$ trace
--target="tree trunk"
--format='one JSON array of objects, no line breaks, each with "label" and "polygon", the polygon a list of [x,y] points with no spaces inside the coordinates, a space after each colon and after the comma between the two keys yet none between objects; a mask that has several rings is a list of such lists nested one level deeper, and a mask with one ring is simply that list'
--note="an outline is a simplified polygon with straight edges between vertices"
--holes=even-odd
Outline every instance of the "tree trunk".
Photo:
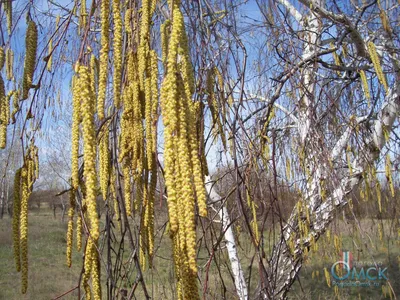
[{"label": "tree trunk", "polygon": [[[209,195],[212,205],[218,213],[219,216],[222,223],[222,229],[223,229],[226,246],[231,265],[235,285],[237,294],[241,300],[248,300],[248,289],[245,281],[243,272],[238,255],[237,250],[234,234],[232,228],[232,224],[229,216],[228,211],[222,200],[221,196],[215,191],[212,180],[208,175],[205,180],[206,182],[206,189]],[[217,202],[222,202],[217,208]]]}]

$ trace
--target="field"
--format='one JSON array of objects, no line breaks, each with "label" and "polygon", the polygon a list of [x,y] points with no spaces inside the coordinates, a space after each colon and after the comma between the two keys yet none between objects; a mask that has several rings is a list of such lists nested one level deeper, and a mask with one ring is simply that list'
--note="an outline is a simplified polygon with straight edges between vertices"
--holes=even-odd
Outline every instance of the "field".
[{"label": "field", "polygon": [[[71,268],[67,267],[65,263],[66,242],[65,235],[67,224],[61,222],[59,217],[55,220],[51,211],[43,209],[39,212],[30,213],[29,220],[29,284],[28,293],[22,297],[20,293],[20,274],[15,271],[12,248],[11,221],[7,215],[0,222],[0,299],[53,299],[76,287],[80,276],[82,260],[82,253],[73,252],[73,263]],[[335,289],[328,287],[324,272],[324,267],[329,271],[332,264],[340,259],[340,255],[333,251],[333,242],[329,243],[325,241],[320,243],[316,252],[311,252],[289,297],[295,299],[390,299],[390,293],[383,294],[382,285],[386,288],[386,281],[378,281],[378,286],[362,287],[350,287],[336,288],[339,296],[335,296]],[[369,242],[363,243],[352,232],[351,225],[346,225],[342,222],[338,224],[336,230],[343,233],[343,239],[341,248],[352,252],[355,261],[371,261],[370,254],[374,256],[377,262],[388,268],[386,274],[396,294],[400,294],[400,286],[399,257],[400,253],[398,236],[388,238],[389,234],[385,234],[383,241],[379,240],[378,233],[371,220],[362,220],[361,227],[367,230]],[[153,269],[146,272],[145,277],[146,282],[153,299],[173,299],[173,274],[170,247],[170,241],[167,234],[162,237],[157,235],[159,247]],[[209,291],[205,299],[236,299],[229,269],[229,262],[225,251],[215,254],[215,259],[220,261],[220,270],[226,289],[220,284],[219,273],[213,262],[210,266],[208,284]],[[254,253],[253,247],[247,242],[247,238],[243,232],[239,238],[239,252],[247,278],[250,271],[249,267]],[[203,283],[209,254],[203,249],[199,254],[200,277]],[[258,275],[257,264],[253,260],[252,279],[249,286],[253,292],[256,288],[256,280]],[[77,299],[78,291],[74,290],[60,299]],[[136,299],[144,299],[139,287]],[[129,249],[125,248],[127,253],[124,257],[128,258]],[[384,230],[390,231],[387,225]],[[130,287],[119,287],[124,290]],[[357,251],[356,243],[359,247]]]}]

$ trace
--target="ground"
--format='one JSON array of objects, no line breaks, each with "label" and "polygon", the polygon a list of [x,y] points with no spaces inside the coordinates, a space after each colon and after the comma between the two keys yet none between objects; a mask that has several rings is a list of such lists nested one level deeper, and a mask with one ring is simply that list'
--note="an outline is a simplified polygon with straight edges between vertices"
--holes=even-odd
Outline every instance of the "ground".
[{"label": "ground", "polygon": [[[66,245],[66,223],[61,222],[61,217],[54,218],[50,210],[43,209],[29,214],[29,282],[28,293],[22,297],[20,290],[20,274],[15,271],[12,245],[11,220],[7,215],[0,222],[0,299],[54,299],[77,286],[82,264],[82,254],[73,249],[73,263],[71,268],[67,268],[65,259]],[[339,221],[332,229],[331,240],[320,240],[317,251],[311,252],[289,297],[295,299],[390,299],[390,293],[383,294],[383,289],[388,289],[386,280],[376,281],[378,286],[348,288],[350,287],[337,288],[336,293],[339,297],[335,296],[335,287],[328,287],[324,272],[324,267],[330,272],[331,265],[340,259],[340,253],[336,253],[333,246],[334,232],[342,232],[343,240],[341,248],[353,252],[354,261],[370,261],[371,254],[387,269],[386,273],[396,294],[400,295],[400,282],[399,259],[400,252],[398,235],[390,235],[388,222],[384,227],[384,238],[380,241],[376,223],[371,220],[363,220],[359,225],[366,231],[367,237],[362,243],[352,226]],[[169,237],[165,234],[161,239],[161,230],[156,237],[159,246],[156,252],[157,256],[152,270],[146,270],[145,279],[153,299],[173,299],[172,287],[174,282]],[[208,271],[208,288],[207,299],[236,299],[229,269],[229,263],[226,252],[216,253]],[[238,247],[246,277],[248,277],[254,249],[244,233],[240,234]],[[209,253],[205,250],[199,252],[199,275],[203,284],[206,277]],[[255,291],[258,273],[256,260],[253,260],[252,279],[250,283],[250,290]],[[78,293],[76,289],[60,299],[77,299]],[[223,277],[226,290],[219,279],[219,273]],[[138,288],[137,298],[142,300],[143,296]],[[215,260],[220,266],[220,272],[216,269]],[[129,249],[127,247],[125,256],[128,260]],[[328,275],[333,282],[332,275]]]}]

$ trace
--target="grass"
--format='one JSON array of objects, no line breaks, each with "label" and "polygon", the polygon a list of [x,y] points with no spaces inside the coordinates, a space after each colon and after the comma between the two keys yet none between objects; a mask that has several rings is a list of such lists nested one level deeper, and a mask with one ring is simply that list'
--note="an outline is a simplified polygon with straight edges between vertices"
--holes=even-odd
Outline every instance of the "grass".
[{"label": "grass", "polygon": [[[78,282],[82,264],[82,254],[73,249],[73,265],[69,269],[65,263],[66,241],[65,237],[67,224],[61,222],[60,218],[54,219],[51,211],[47,210],[29,213],[29,281],[28,292],[25,296],[20,294],[20,274],[15,271],[12,246],[11,221],[6,215],[0,222],[0,299],[52,299],[76,287]],[[330,269],[331,265],[340,258],[340,254],[335,252],[332,242],[333,238],[329,241],[324,237],[318,243],[318,250],[311,252],[299,275],[299,279],[289,294],[289,299],[390,299],[389,295],[383,295],[381,286],[371,287],[338,288],[335,294],[334,287],[328,287],[324,274],[324,268]],[[352,231],[352,226],[339,221],[333,232],[342,232],[342,244],[341,249],[351,250],[356,260],[371,261],[371,255],[385,267],[389,267],[387,273],[396,295],[400,294],[400,275],[398,258],[400,254],[398,237],[387,238],[389,230],[388,224],[384,225],[385,235],[384,241],[380,241],[377,226],[372,226],[373,220],[363,220],[361,226],[370,237],[362,240]],[[210,254],[202,244],[198,255],[199,275],[202,290],[208,272],[208,286],[206,299],[237,299],[230,271],[230,266],[226,251],[214,252],[212,261],[208,265]],[[150,295],[154,299],[174,299],[174,283],[173,262],[171,258],[171,242],[167,234],[162,235],[161,231],[156,234],[156,242],[157,248],[153,268],[145,270],[144,277]],[[243,232],[239,238],[238,249],[245,275],[249,276],[252,259],[255,252],[254,247],[248,242],[248,238]],[[258,265],[254,259],[251,273],[250,290],[253,294],[257,287],[258,279]],[[129,260],[130,250],[126,243],[124,256],[124,264]],[[61,299],[77,299],[78,294],[76,290]],[[144,299],[142,290],[139,286],[135,295],[137,299]],[[160,216],[157,223],[159,229],[165,220]],[[130,281],[134,281],[136,274],[130,271]],[[131,286],[119,286],[120,290],[125,289],[129,291]],[[212,248],[213,240],[207,240],[208,248]],[[105,283],[105,272],[102,272],[103,287]],[[315,276],[318,270],[320,276]]]},{"label": "grass", "polygon": [[[0,287],[0,299],[52,299],[76,286],[80,273],[81,253],[73,252],[73,265],[70,269],[66,265],[66,241],[65,237],[66,233],[66,223],[62,223],[59,219],[54,219],[50,210],[37,213],[30,213],[29,217],[28,234],[28,251],[29,267],[28,290],[26,295],[22,295],[20,291],[21,282],[19,273],[15,271],[12,243],[11,219],[6,216],[0,222]],[[72,293],[62,299],[77,299],[77,293]]]}]

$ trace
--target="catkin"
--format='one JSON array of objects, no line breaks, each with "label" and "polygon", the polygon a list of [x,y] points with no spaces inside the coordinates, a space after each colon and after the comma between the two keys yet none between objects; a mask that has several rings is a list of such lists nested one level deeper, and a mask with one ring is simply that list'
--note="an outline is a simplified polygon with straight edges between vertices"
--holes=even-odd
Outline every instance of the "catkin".
[{"label": "catkin", "polygon": [[52,60],[53,44],[53,40],[54,39],[50,38],[48,46],[48,56],[47,69],[50,73],[52,70]]},{"label": "catkin", "polygon": [[371,40],[369,43],[368,41],[368,49],[370,56],[371,59],[379,81],[384,87],[385,91],[388,92],[388,86],[383,72],[382,69],[379,56],[378,55],[376,50],[375,45]]},{"label": "catkin", "polygon": [[26,293],[28,284],[28,200],[32,190],[34,183],[36,179],[35,174],[35,163],[34,156],[38,149],[35,146],[31,145],[29,149],[25,158],[25,163],[21,171],[21,195],[20,218],[20,242],[21,264],[21,291],[24,295]]},{"label": "catkin", "polygon": [[72,127],[72,131],[71,135],[72,137],[71,162],[72,176],[71,174],[72,181],[72,185],[73,189],[77,189],[79,185],[79,133],[80,115],[81,89],[80,82],[77,76],[74,76],[73,81],[73,106]]},{"label": "catkin", "polygon": [[104,107],[106,95],[107,78],[108,70],[108,64],[109,42],[109,22],[110,8],[110,4],[109,0],[102,0],[101,3],[101,48],[100,53],[99,76],[99,86],[97,107],[97,111],[99,119],[102,120],[104,117]]},{"label": "catkin", "polygon": [[86,0],[81,0],[80,13],[80,29],[82,29],[86,28],[87,24],[87,17],[86,4]]},{"label": "catkin", "polygon": [[369,90],[369,88],[365,72],[364,70],[360,70],[359,72],[361,79],[361,81],[363,89],[366,99],[370,99],[371,98]]},{"label": "catkin", "polygon": [[35,68],[37,51],[38,33],[37,27],[34,21],[30,20],[28,23],[25,42],[26,46],[25,58],[24,69],[22,89],[22,100],[27,99],[29,95],[29,90],[32,86],[33,77]]},{"label": "catkin", "polygon": [[12,80],[13,78],[13,68],[14,58],[14,54],[11,48],[8,48],[6,52],[6,76],[7,80]]},{"label": "catkin", "polygon": [[121,16],[120,12],[121,8],[120,0],[112,0],[112,5],[114,21],[114,76],[113,80],[114,96],[114,105],[118,108],[120,104],[120,99],[121,95],[120,88],[122,76],[122,23]]},{"label": "catkin", "polygon": [[6,14],[7,22],[7,27],[8,33],[10,36],[12,29],[12,22],[13,24],[12,15],[13,12],[12,7],[12,0],[6,0],[8,1],[4,1],[4,9]]},{"label": "catkin", "polygon": [[138,51],[138,61],[139,81],[140,87],[143,91],[144,87],[144,78],[146,70],[146,63],[148,59],[149,45],[149,41],[150,19],[150,0],[143,0],[141,9],[142,13],[142,17],[140,27],[140,43]]},{"label": "catkin", "polygon": [[12,220],[13,228],[13,242],[14,256],[16,268],[18,272],[21,270],[20,249],[20,217],[21,195],[21,167],[15,172],[14,185],[14,191],[13,214],[13,222]]},{"label": "catkin", "polygon": [[124,195],[126,211],[128,216],[131,216],[131,210],[132,212],[131,205],[131,190],[130,173],[129,166],[126,164],[125,163],[123,167],[124,185]]},{"label": "catkin", "polygon": [[83,283],[87,299],[91,298],[91,293],[88,281],[91,274],[93,279],[93,291],[94,299],[100,299],[101,295],[100,284],[98,283],[99,277],[99,266],[95,263],[98,258],[96,247],[99,237],[99,223],[96,205],[96,168],[95,164],[96,160],[96,141],[94,124],[95,106],[95,99],[91,81],[90,71],[88,67],[80,65],[78,69],[79,79],[81,90],[81,101],[82,105],[81,110],[82,117],[83,141],[84,143],[83,152],[85,167],[84,166],[85,190],[85,202],[87,205],[87,212],[88,214],[90,235],[88,241],[85,253],[85,272],[83,278]]},{"label": "catkin", "polygon": [[170,24],[171,24],[170,20],[167,20],[162,24],[161,25],[160,31],[161,35],[161,41],[162,59],[162,60],[165,65],[168,55],[168,44],[169,36]]},{"label": "catkin", "polygon": [[108,178],[110,169],[109,155],[110,157],[109,150],[109,132],[108,127],[105,126],[104,134],[103,135],[100,141],[99,150],[99,156],[100,166],[99,170],[100,176],[100,185],[104,201],[107,197]]},{"label": "catkin", "polygon": [[93,250],[92,258],[93,262],[92,263],[92,279],[93,293],[93,297],[95,300],[99,300],[102,298],[101,295],[100,275],[100,263],[98,254],[97,250],[94,246],[92,252]]},{"label": "catkin", "polygon": [[179,8],[179,1],[170,2],[173,18],[168,46],[166,62],[166,74],[162,85],[161,96],[162,115],[165,129],[164,129],[165,151],[164,149],[165,178],[168,194],[168,205],[170,229],[174,244],[175,271],[177,276],[177,291],[178,299],[198,299],[197,280],[196,247],[195,209],[197,199],[200,215],[207,215],[203,174],[199,154],[199,148],[197,140],[196,117],[199,111],[199,106],[194,104],[192,100],[192,95],[194,91],[194,82],[193,71],[190,61],[187,38],[185,32],[183,16]]},{"label": "catkin", "polygon": [[93,255],[95,250],[93,246],[93,242],[92,238],[89,237],[87,243],[85,251],[84,268],[84,272],[82,277],[82,281],[85,292],[86,299],[92,299],[92,295],[89,283],[90,276],[92,272],[92,266],[94,259]]},{"label": "catkin", "polygon": [[21,201],[20,224],[20,234],[21,266],[21,273],[22,283],[21,290],[24,295],[27,289],[28,277],[28,244],[27,240],[28,236],[28,229],[27,225],[28,221],[27,219],[28,215],[28,200],[29,196],[28,177],[28,171],[25,166],[21,172],[22,181],[21,194]]},{"label": "catkin", "polygon": [[7,137],[7,126],[9,122],[9,103],[8,99],[9,99],[5,94],[5,88],[3,79],[1,75],[0,76],[0,149],[4,149],[6,147]]},{"label": "catkin", "polygon": [[69,194],[69,204],[70,206],[68,212],[68,217],[67,240],[67,249],[66,253],[67,257],[67,267],[71,267],[72,262],[71,258],[72,254],[72,250],[73,232],[73,222],[75,210],[75,191],[72,187]]},{"label": "catkin", "polygon": [[390,155],[388,154],[386,155],[385,164],[385,174],[388,181],[390,192],[391,190],[391,196],[394,197],[395,197],[395,193],[393,179],[391,169],[392,169]]},{"label": "catkin", "polygon": [[78,215],[76,227],[76,240],[77,250],[80,251],[82,247],[82,219],[81,215]]},{"label": "catkin", "polygon": [[84,161],[85,165],[84,170],[84,176],[86,180],[85,189],[86,187],[86,198],[85,198],[88,208],[88,214],[90,222],[91,235],[95,242],[98,240],[99,234],[99,229],[97,212],[96,207],[96,169],[95,165],[96,157],[96,144],[94,122],[94,100],[93,93],[91,89],[90,78],[90,73],[88,68],[84,66],[79,66],[79,82],[81,82],[81,96],[82,108],[81,106],[84,149]]},{"label": "catkin", "polygon": [[0,70],[2,70],[4,66],[6,59],[4,49],[3,47],[0,47]]}]

